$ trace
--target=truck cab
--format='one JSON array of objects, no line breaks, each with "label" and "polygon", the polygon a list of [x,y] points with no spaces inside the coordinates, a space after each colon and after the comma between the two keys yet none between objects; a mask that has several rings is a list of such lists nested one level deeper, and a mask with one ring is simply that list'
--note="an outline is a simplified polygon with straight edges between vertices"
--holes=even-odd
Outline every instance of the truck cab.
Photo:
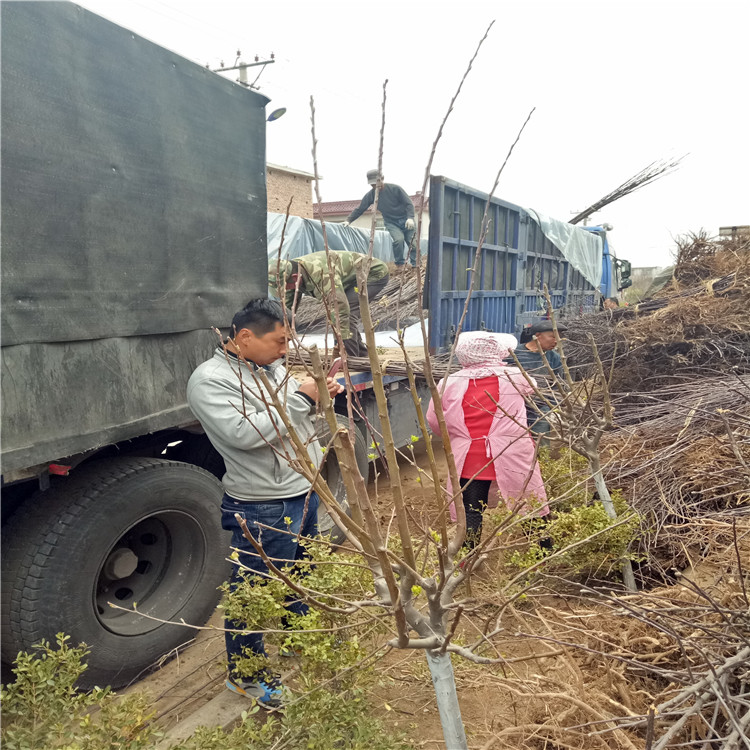
[{"label": "truck cab", "polygon": [[602,276],[599,290],[603,299],[614,298],[625,289],[632,285],[631,272],[631,263],[626,260],[617,258],[608,240],[608,232],[613,229],[609,223],[595,226],[586,226],[581,228],[599,236],[602,241]]}]

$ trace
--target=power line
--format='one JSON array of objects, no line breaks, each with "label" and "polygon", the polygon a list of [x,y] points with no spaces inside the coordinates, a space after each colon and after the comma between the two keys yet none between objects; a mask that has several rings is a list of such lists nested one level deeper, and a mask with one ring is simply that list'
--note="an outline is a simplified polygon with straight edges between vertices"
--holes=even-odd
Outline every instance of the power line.
[{"label": "power line", "polygon": [[[192,15],[181,9],[159,0],[149,0],[149,2],[142,2],[139,0],[129,0],[134,4],[148,10],[153,11],[165,18],[179,24],[184,28],[192,27],[193,29],[198,30],[205,34],[207,29],[211,30],[218,35],[212,34],[213,38],[217,41],[221,40],[223,44],[226,43],[226,34],[229,33],[227,29],[215,25],[205,20]],[[171,12],[164,12],[164,10],[159,10],[154,6],[159,6]],[[190,22],[184,20],[190,18]]]}]

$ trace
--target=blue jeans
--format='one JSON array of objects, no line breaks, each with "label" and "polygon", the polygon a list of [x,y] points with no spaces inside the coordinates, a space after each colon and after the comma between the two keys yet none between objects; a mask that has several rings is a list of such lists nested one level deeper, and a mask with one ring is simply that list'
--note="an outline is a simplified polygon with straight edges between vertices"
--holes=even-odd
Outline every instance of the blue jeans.
[{"label": "blue jeans", "polygon": [[[305,557],[304,545],[298,544],[296,535],[301,531],[302,537],[315,537],[317,533],[317,514],[319,499],[317,493],[311,492],[306,513],[303,518],[306,494],[290,498],[266,502],[240,502],[225,494],[222,500],[222,525],[224,529],[232,532],[232,547],[249,553],[240,555],[239,561],[248,568],[259,573],[268,573],[268,568],[258,555],[254,547],[244,536],[240,526],[235,517],[235,512],[244,518],[253,537],[260,542],[266,555],[274,560],[276,567],[282,567],[276,560],[286,560],[290,563]],[[226,632],[225,637],[227,654],[231,673],[234,656],[242,655],[245,649],[260,655],[266,656],[262,633],[236,634]],[[309,607],[297,599],[290,599],[286,606],[289,611],[303,615]],[[241,577],[239,567],[234,565],[229,588],[233,591]],[[245,627],[244,623],[225,619],[225,628],[240,631]],[[263,585],[263,578],[258,576],[254,585]],[[259,523],[273,528],[258,528]],[[276,532],[272,529],[279,529],[285,533]],[[292,519],[288,525],[286,519]]]},{"label": "blue jeans", "polygon": [[416,266],[416,246],[414,242],[415,230],[413,229],[409,230],[405,229],[405,219],[394,221],[384,218],[385,227],[391,235],[393,243],[393,250],[395,263],[398,267],[406,264],[405,249],[405,245],[410,249],[409,256],[409,261],[412,266]]}]

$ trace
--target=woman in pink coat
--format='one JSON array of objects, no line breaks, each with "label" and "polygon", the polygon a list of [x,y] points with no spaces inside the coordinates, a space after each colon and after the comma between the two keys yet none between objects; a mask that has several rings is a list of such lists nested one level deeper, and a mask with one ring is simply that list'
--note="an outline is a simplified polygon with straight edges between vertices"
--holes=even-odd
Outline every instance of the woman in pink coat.
[{"label": "woman in pink coat", "polygon": [[[462,369],[448,378],[443,392],[443,380],[439,385],[447,428],[461,486],[467,526],[465,547],[472,549],[481,539],[483,509],[497,505],[501,495],[507,507],[525,514],[531,509],[528,504],[518,501],[531,500],[540,505],[539,516],[547,515],[546,494],[535,453],[535,445],[526,428],[526,412],[524,396],[533,393],[532,388],[518,368],[509,366],[504,362],[517,345],[517,340],[511,335],[479,331],[460,334],[455,352]],[[427,410],[427,419],[434,433],[441,434],[432,401]],[[449,478],[447,490],[450,497],[454,492]],[[455,522],[455,507],[451,504],[451,517]]]}]

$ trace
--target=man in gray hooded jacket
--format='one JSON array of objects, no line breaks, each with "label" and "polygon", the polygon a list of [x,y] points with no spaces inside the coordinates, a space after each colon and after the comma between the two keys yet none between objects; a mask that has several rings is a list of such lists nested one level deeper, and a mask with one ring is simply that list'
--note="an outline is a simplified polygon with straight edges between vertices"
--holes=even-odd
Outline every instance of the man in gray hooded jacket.
[{"label": "man in gray hooded jacket", "polygon": [[[297,541],[299,533],[302,538],[316,536],[318,497],[307,480],[290,466],[286,457],[295,459],[296,455],[288,432],[258,374],[263,370],[297,434],[306,444],[311,462],[317,467],[322,458],[311,417],[318,399],[318,389],[312,377],[299,382],[289,376],[281,359],[285,355],[287,342],[281,306],[274,300],[254,299],[233,317],[229,341],[216,350],[212,358],[198,366],[189,379],[187,393],[188,402],[211,442],[225,460],[226,472],[222,480],[225,490],[222,502],[222,526],[232,532],[232,546],[242,551],[239,564],[258,574],[268,573],[268,568],[244,536],[234,514],[244,517],[250,531],[270,558],[292,562],[304,555],[304,549]],[[226,632],[226,644],[230,673],[226,685],[235,692],[256,698],[261,706],[274,707],[280,704],[281,686],[277,677],[265,669],[248,678],[242,678],[234,672],[235,661],[246,650],[265,657],[263,639],[261,634],[236,635]],[[303,614],[307,606],[298,601],[288,604],[289,611]],[[329,377],[328,388],[331,397],[340,392],[341,386]],[[227,619],[225,626],[228,630],[242,629],[242,624]],[[235,586],[239,577],[239,567],[235,565],[230,586]],[[256,581],[262,585],[262,575]]]}]

